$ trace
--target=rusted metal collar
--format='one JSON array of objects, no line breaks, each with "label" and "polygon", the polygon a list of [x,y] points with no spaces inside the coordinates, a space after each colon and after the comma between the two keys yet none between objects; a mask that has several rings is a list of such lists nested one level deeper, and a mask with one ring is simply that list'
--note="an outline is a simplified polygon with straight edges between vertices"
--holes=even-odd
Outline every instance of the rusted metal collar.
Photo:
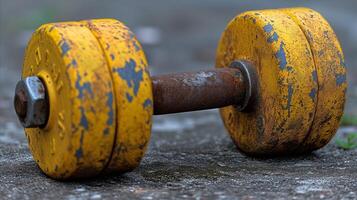
[{"label": "rusted metal collar", "polygon": [[237,61],[232,63],[231,67],[225,68],[218,68],[209,70],[194,72],[187,72],[164,75],[153,76],[152,78],[154,102],[154,115],[200,110],[224,107],[231,105],[235,105],[240,112],[247,107],[250,100],[253,95],[254,80],[248,63],[243,61]]},{"label": "rusted metal collar", "polygon": [[248,112],[254,109],[254,105],[257,97],[258,88],[257,83],[257,78],[256,73],[251,63],[247,61],[239,60],[232,62],[230,66],[231,68],[235,68],[240,70],[244,78],[245,86],[245,96],[243,101],[241,102],[237,102],[239,103],[234,105],[238,111],[244,112]]}]

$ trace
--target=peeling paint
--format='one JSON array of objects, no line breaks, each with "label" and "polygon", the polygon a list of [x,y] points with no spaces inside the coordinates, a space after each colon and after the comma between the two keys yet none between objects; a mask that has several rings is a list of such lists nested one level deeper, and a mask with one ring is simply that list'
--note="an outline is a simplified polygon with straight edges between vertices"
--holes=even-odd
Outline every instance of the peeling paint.
[{"label": "peeling paint", "polygon": [[140,51],[141,49],[141,48],[135,37],[135,34],[134,33],[130,31],[129,34],[130,40],[136,52]]},{"label": "peeling paint", "polygon": [[133,45],[135,49],[135,51],[140,51],[141,49],[138,43],[134,40],[133,43]]},{"label": "peeling paint", "polygon": [[346,74],[335,74],[336,81],[336,85],[339,86],[340,86],[344,83],[346,82]]},{"label": "peeling paint", "polygon": [[313,81],[317,83],[318,81],[317,76],[317,72],[315,69],[312,73],[312,75]]},{"label": "peeling paint", "polygon": [[273,29],[272,25],[270,23],[266,25],[263,27],[263,28],[265,32],[270,33]]},{"label": "peeling paint", "polygon": [[276,57],[279,61],[279,65],[281,70],[287,69],[286,68],[287,63],[286,56],[284,48],[285,44],[282,42],[281,41],[280,48],[275,55]]},{"label": "peeling paint", "polygon": [[146,108],[150,106],[151,108],[152,104],[151,98],[150,100],[149,98],[145,100],[143,104],[143,107]]},{"label": "peeling paint", "polygon": [[78,97],[78,98],[83,99],[84,95],[85,90],[86,91],[90,94],[91,98],[93,98],[93,93],[90,82],[84,82],[82,86],[80,83],[81,79],[81,76],[78,74],[77,73],[77,78],[76,83],[75,85],[79,92]]},{"label": "peeling paint", "polygon": [[287,100],[287,104],[285,108],[286,109],[288,110],[288,116],[290,116],[290,111],[292,98],[294,90],[292,85],[291,82],[288,86],[288,91]]},{"label": "peeling paint", "polygon": [[124,79],[129,87],[133,88],[134,94],[136,96],[138,92],[140,85],[140,84],[143,79],[143,71],[141,68],[139,71],[135,71],[136,63],[133,59],[130,59],[127,63],[126,61],[124,68],[117,68],[112,70],[117,73],[122,79]]},{"label": "peeling paint", "polygon": [[69,50],[71,49],[69,45],[65,40],[61,40],[60,45],[61,50],[62,52],[62,56],[66,55]]},{"label": "peeling paint", "polygon": [[114,54],[110,54],[111,60],[114,60],[115,59],[115,55]]},{"label": "peeling paint", "polygon": [[81,147],[77,149],[75,153],[76,158],[79,159],[83,157],[83,152],[82,147]]},{"label": "peeling paint", "polygon": [[126,97],[129,102],[132,102],[133,98],[133,96],[132,96],[128,93],[126,93]]},{"label": "peeling paint", "polygon": [[317,93],[317,89],[315,88],[311,89],[311,90],[309,94],[310,98],[314,101],[315,101],[315,98]]},{"label": "peeling paint", "polygon": [[80,138],[80,145],[78,149],[76,150],[75,155],[77,159],[79,159],[83,157],[83,150],[82,146],[83,146],[84,133],[82,131]]},{"label": "peeling paint", "polygon": [[276,32],[274,32],[273,35],[270,36],[267,40],[267,42],[272,43],[278,41],[278,37],[279,38]]},{"label": "peeling paint", "polygon": [[80,124],[84,129],[88,130],[89,126],[88,125],[88,121],[85,115],[85,112],[83,107],[80,107],[81,115]]},{"label": "peeling paint", "polygon": [[104,131],[104,135],[108,135],[109,133],[109,128],[106,128]]},{"label": "peeling paint", "polygon": [[344,67],[346,67],[345,61],[343,57],[340,52],[337,52],[338,58],[339,56],[340,65]]},{"label": "peeling paint", "polygon": [[113,124],[114,115],[113,104],[113,93],[111,92],[110,91],[107,95],[108,99],[107,100],[107,105],[109,109],[108,115],[109,117],[107,121],[107,125],[109,125],[109,126]]},{"label": "peeling paint", "polygon": [[267,40],[267,42],[272,43],[278,41],[278,37],[279,38],[277,33],[275,32],[274,31],[272,35],[269,34],[273,31],[273,26],[269,23],[263,27],[264,31],[270,35]]},{"label": "peeling paint", "polygon": [[73,66],[77,66],[77,61],[74,59],[72,59],[71,64]]}]

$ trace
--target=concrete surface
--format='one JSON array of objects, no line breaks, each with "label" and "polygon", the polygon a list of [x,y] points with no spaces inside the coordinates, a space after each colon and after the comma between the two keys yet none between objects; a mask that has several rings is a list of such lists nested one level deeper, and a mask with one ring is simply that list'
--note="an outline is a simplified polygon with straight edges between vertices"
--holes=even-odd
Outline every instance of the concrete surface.
[{"label": "concrete surface", "polygon": [[[319,1],[294,1],[276,0],[272,1],[202,0],[191,0],[173,1],[155,0],[151,1],[83,0],[72,1],[0,0],[0,199],[111,199],[115,197],[125,199],[139,198],[144,199],[272,199],[357,199],[357,150],[345,151],[338,148],[333,141],[326,147],[312,154],[298,157],[267,159],[250,158],[239,153],[235,148],[224,128],[216,110],[155,117],[150,147],[140,167],[131,173],[74,182],[58,182],[45,177],[37,167],[29,152],[26,139],[12,108],[12,98],[15,85],[20,76],[24,48],[33,30],[43,23],[57,21],[110,17],[119,19],[127,23],[138,35],[146,50],[152,74],[160,74],[170,72],[203,69],[213,66],[218,39],[229,20],[239,13],[247,10],[282,7],[305,6],[318,10],[328,19],[338,35],[345,54],[348,71],[349,86],[346,113],[357,115],[357,56],[357,1],[351,0],[334,1],[330,0]],[[339,135],[357,130],[353,127],[340,129]]]},{"label": "concrete surface", "polygon": [[183,198],[194,199],[299,199],[357,199],[357,150],[348,151],[340,150],[332,143],[326,147],[312,154],[298,157],[267,159],[250,158],[239,153],[225,132],[217,112],[209,111],[155,118],[155,123],[149,150],[140,167],[134,171],[123,175],[114,175],[76,182],[60,182],[52,180],[43,175],[37,167],[28,150],[26,144],[7,144],[1,143],[0,154],[0,198],[9,199],[110,199],[114,198],[131,199],[139,198],[144,199],[179,199]]}]

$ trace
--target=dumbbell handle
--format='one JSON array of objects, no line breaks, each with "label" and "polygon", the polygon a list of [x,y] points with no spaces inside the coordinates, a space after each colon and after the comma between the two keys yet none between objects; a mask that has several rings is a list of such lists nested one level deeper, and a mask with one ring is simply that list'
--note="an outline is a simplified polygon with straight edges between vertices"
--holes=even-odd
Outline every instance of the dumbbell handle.
[{"label": "dumbbell handle", "polygon": [[223,107],[230,105],[237,105],[243,102],[245,98],[245,89],[246,87],[245,80],[240,69],[234,68],[217,68],[217,69],[194,72],[187,72],[164,75],[153,76],[152,80],[154,103],[154,115],[200,110]]},{"label": "dumbbell handle", "polygon": [[[153,76],[152,80],[154,104],[154,113],[155,115],[207,109],[224,107],[231,105],[235,105],[238,110],[243,110],[248,104],[253,94],[252,89],[255,88],[253,83],[255,79],[251,79],[253,74],[250,70],[249,63],[242,61],[237,61],[232,63],[232,67],[218,68],[210,70],[194,72],[187,72],[164,75]],[[22,124],[25,128],[36,127],[40,127],[46,124],[48,117],[49,103],[45,86],[39,78],[40,77],[32,76],[18,82],[15,93],[14,103],[16,112]]]}]

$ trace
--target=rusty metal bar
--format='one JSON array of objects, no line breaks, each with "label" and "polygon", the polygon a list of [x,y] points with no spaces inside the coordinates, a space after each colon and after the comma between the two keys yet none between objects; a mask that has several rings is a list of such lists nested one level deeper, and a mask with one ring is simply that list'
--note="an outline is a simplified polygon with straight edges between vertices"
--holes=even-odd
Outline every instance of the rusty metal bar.
[{"label": "rusty metal bar", "polygon": [[233,105],[238,105],[243,102],[245,98],[246,84],[241,70],[236,68],[217,68],[217,69],[194,72],[187,72],[164,75],[153,76],[152,79],[154,102],[154,115],[183,112],[199,110],[217,108]]}]

